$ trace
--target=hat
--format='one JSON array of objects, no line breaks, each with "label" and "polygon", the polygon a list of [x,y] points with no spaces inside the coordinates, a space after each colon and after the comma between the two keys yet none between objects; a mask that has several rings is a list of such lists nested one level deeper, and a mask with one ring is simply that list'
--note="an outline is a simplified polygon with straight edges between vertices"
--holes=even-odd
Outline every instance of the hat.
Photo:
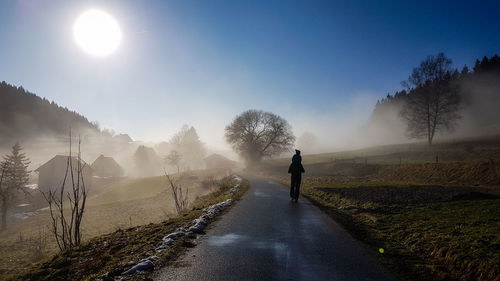
[{"label": "hat", "polygon": [[302,152],[300,150],[296,149],[295,150],[296,154],[300,154]]}]

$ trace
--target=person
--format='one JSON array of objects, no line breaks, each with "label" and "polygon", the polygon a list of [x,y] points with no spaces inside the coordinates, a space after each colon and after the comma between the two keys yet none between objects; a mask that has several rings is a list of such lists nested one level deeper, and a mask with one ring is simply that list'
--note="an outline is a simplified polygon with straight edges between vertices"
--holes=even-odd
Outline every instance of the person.
[{"label": "person", "polygon": [[291,181],[290,194],[291,200],[297,202],[299,197],[301,180],[302,173],[306,172],[305,171],[301,163],[302,158],[300,155],[300,150],[296,150],[296,154],[292,157],[292,162],[289,167],[288,171],[291,175]]},{"label": "person", "polygon": [[297,149],[295,150],[296,154],[294,154],[292,158],[292,162],[297,162],[301,163],[302,158],[300,154],[301,153],[299,149],[298,151]]}]

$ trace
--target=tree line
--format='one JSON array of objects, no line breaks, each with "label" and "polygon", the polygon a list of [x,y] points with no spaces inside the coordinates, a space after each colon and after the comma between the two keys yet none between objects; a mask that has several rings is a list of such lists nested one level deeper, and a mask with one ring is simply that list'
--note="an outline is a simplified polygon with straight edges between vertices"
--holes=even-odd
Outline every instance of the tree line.
[{"label": "tree line", "polygon": [[[391,107],[400,108],[400,116],[406,123],[408,137],[420,139],[425,138],[430,145],[433,141],[436,133],[454,131],[461,118],[461,109],[470,105],[471,101],[475,99],[473,88],[498,83],[500,79],[500,58],[497,54],[489,58],[485,56],[482,60],[477,60],[472,70],[465,66],[460,70],[452,68],[452,60],[441,53],[435,56],[429,56],[416,67],[406,81],[402,82],[403,89],[387,96],[378,101],[371,117],[371,121],[375,120]],[[483,120],[482,123],[494,123],[498,120]],[[477,112],[480,117],[485,112]],[[500,92],[496,95],[500,98]],[[488,118],[486,113],[484,119]]]},{"label": "tree line", "polygon": [[36,137],[43,136],[64,136],[70,127],[82,131],[86,129],[98,133],[102,133],[97,123],[93,123],[83,116],[77,113],[48,100],[27,91],[22,87],[16,87],[4,81],[0,83],[0,132],[0,145],[17,141],[29,140]]}]

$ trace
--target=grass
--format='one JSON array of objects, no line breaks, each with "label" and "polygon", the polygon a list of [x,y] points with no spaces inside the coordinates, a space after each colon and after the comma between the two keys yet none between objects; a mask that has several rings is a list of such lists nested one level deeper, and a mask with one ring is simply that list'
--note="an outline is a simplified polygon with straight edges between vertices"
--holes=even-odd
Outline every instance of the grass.
[{"label": "grass", "polygon": [[[133,264],[144,258],[154,254],[159,256],[160,260],[156,265],[161,266],[173,261],[187,248],[194,246],[187,237],[178,239],[174,245],[163,252],[157,254],[154,250],[162,237],[178,228],[184,226],[202,213],[203,208],[229,198],[229,190],[234,183],[228,182],[219,189],[198,199],[191,211],[185,213],[181,216],[169,219],[160,223],[151,224],[118,230],[112,233],[93,238],[88,241],[83,245],[71,251],[62,252],[43,262],[37,264],[21,273],[12,275],[6,280],[92,280],[106,273],[112,278],[119,275]],[[242,188],[232,197],[238,200],[248,187],[248,181],[243,181]],[[145,275],[141,274],[128,277],[123,280],[130,280],[143,279]]]},{"label": "grass", "polygon": [[[500,160],[500,136],[492,136],[488,137],[471,138],[456,140],[435,141],[431,147],[426,142],[418,142],[378,146],[346,151],[338,151],[338,152],[303,155],[303,164],[308,165],[337,162],[337,163],[372,164],[396,164],[435,163],[437,155],[439,163],[456,162],[470,162],[496,160]],[[288,166],[291,159],[287,157],[268,160],[267,164],[271,166]]]},{"label": "grass", "polygon": [[440,270],[435,270],[431,267],[421,266],[416,270],[429,270],[442,279],[451,277],[463,280],[498,280],[500,273],[500,200],[469,200],[428,204],[407,207],[387,216],[383,216],[379,226],[385,229],[388,236],[389,245],[402,241],[409,251],[423,258],[432,257],[438,265],[445,267],[445,274]]},{"label": "grass", "polygon": [[[90,194],[88,199],[82,226],[83,240],[87,241],[94,237],[113,232],[117,230],[154,223],[159,223],[171,217],[176,216],[171,193],[167,188],[165,179],[161,177],[131,179],[116,183],[106,188],[102,192],[95,195]],[[10,225],[7,230],[0,233],[0,275],[14,274],[38,262],[41,258],[52,255],[58,252],[58,248],[49,230],[50,218],[47,211],[42,211],[38,215]],[[218,171],[193,171],[178,181],[183,188],[189,188],[189,199],[191,206],[198,198],[206,195],[215,190],[216,186],[208,186],[203,184],[204,179],[211,179],[215,176],[222,176]],[[44,250],[34,256],[34,241],[41,234],[46,241]]]},{"label": "grass", "polygon": [[[352,182],[348,183],[326,184],[321,186],[303,185],[302,194],[308,198],[345,227],[354,236],[365,243],[367,250],[374,255],[378,255],[381,261],[399,276],[399,280],[500,280],[500,199],[488,200],[467,200],[410,204],[391,204],[349,199],[327,189],[352,189],[361,187],[384,188],[391,186],[396,189],[417,188],[419,186],[405,183],[367,182]],[[382,255],[379,251],[380,247],[385,250]]]},{"label": "grass", "polygon": [[137,200],[149,198],[155,195],[161,194],[165,189],[165,177],[159,176],[155,177],[133,179],[129,179],[113,184],[105,189],[106,190],[96,195],[89,200],[89,205],[97,205],[110,204],[118,202],[125,202],[131,200]]},{"label": "grass", "polygon": [[[376,256],[402,280],[500,280],[500,183],[500,145],[497,137],[490,140],[471,140],[464,142],[435,144],[431,147],[413,144],[378,147],[362,150],[302,156],[306,172],[300,192],[347,229],[355,237],[362,242],[368,252]],[[266,161],[262,169],[263,175],[289,186],[289,177],[286,173],[290,158]],[[435,163],[435,155],[439,155],[439,163]],[[400,165],[399,156],[403,159]]]}]

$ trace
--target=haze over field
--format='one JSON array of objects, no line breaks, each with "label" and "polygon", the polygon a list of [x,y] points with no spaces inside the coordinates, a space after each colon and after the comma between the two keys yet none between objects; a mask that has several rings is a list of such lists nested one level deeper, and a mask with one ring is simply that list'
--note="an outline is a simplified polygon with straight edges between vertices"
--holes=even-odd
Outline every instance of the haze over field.
[{"label": "haze over field", "polygon": [[197,280],[209,277],[215,280],[321,280],[325,279],[366,280],[500,281],[500,25],[498,0],[471,1],[229,0],[91,0],[69,1],[12,0],[0,2],[0,280]]},{"label": "haze over field", "polygon": [[[158,142],[167,140],[185,124],[194,126],[203,142],[211,149],[230,150],[224,138],[224,127],[240,112],[253,108],[274,112],[289,121],[296,137],[311,131],[318,139],[313,152],[334,150],[355,146],[404,141],[404,136],[378,141],[375,136],[358,137],[357,133],[369,119],[376,102],[387,94],[402,89],[400,84],[427,55],[443,52],[453,60],[453,66],[460,70],[464,65],[473,66],[475,60],[498,52],[500,25],[496,17],[494,0],[480,5],[427,1],[415,5],[401,2],[363,3],[320,1],[312,3],[294,3],[279,1],[260,6],[247,2],[228,3],[224,1],[191,3],[180,1],[138,3],[134,1],[81,2],[53,1],[46,3],[34,1],[16,1],[3,4],[1,13],[2,43],[0,79],[24,88],[79,113],[104,127],[119,133],[127,133],[135,140]],[[113,33],[113,23],[117,24],[120,32],[115,50],[104,56],[89,54],[73,33],[76,18],[89,9],[102,9],[115,20],[109,28]],[[443,16],[441,10],[450,11]],[[486,102],[485,107],[496,103]]]}]

